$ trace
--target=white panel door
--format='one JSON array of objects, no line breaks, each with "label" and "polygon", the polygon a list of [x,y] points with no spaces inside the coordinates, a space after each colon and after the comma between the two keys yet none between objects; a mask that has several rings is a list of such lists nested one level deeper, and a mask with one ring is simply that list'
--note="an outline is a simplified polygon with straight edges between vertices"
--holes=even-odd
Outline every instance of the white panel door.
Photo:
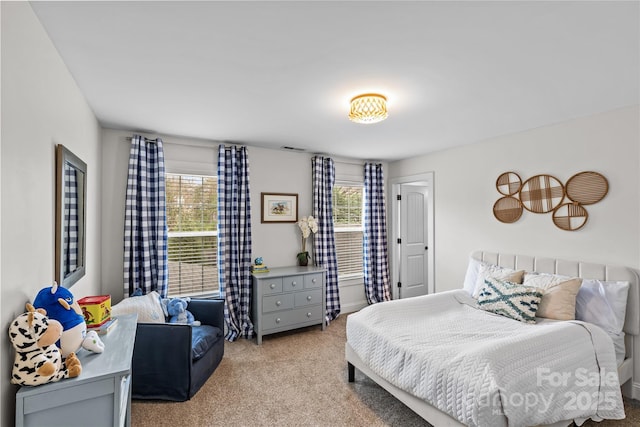
[{"label": "white panel door", "polygon": [[428,267],[427,256],[428,250],[427,219],[428,187],[416,185],[401,185],[400,215],[401,219],[400,230],[400,247],[401,257],[400,264],[399,290],[400,298],[405,298],[428,294]]}]

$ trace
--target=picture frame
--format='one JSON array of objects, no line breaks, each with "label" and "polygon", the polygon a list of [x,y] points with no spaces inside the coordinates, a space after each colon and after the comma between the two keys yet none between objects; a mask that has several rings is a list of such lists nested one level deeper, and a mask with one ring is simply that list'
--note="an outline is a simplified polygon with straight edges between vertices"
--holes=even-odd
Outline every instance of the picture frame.
[{"label": "picture frame", "polygon": [[298,220],[298,193],[271,193],[261,192],[261,223],[296,223]]}]

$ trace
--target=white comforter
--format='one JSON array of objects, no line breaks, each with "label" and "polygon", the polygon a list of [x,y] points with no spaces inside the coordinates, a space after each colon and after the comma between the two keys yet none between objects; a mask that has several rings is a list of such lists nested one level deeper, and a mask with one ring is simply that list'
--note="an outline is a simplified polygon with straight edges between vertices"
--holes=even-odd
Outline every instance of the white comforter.
[{"label": "white comforter", "polygon": [[347,318],[347,341],[359,357],[377,374],[398,387],[424,400],[463,423],[472,426],[531,426],[575,419],[579,425],[587,418],[602,419],[623,419],[624,413],[613,345],[604,331],[590,324],[576,321],[546,322],[530,325],[475,308],[475,301],[463,289],[402,300],[396,300],[370,306]]}]

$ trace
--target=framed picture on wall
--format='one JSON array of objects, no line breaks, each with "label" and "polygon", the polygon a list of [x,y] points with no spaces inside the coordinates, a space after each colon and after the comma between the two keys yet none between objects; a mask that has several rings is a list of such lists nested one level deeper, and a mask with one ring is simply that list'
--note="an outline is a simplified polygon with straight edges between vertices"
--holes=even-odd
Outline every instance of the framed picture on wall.
[{"label": "framed picture on wall", "polygon": [[295,223],[298,219],[298,193],[267,193],[263,192],[261,195],[261,223]]}]

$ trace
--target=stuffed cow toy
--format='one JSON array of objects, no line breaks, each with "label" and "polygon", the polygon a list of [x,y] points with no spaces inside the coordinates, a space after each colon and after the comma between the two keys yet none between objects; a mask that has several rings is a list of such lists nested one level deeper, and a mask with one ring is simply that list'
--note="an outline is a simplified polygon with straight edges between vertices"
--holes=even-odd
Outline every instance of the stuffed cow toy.
[{"label": "stuffed cow toy", "polygon": [[27,304],[27,312],[20,315],[12,322],[9,328],[9,336],[16,353],[12,371],[11,383],[21,385],[33,386],[58,381],[64,378],[77,377],[81,372],[81,365],[74,353],[69,354],[64,361],[58,348],[55,344],[61,336],[63,329],[61,324],[55,320],[47,318],[45,311],[41,309],[35,310],[31,304]]},{"label": "stuffed cow toy", "polygon": [[104,350],[104,345],[95,331],[87,333],[87,329],[82,312],[79,305],[75,300],[73,294],[67,289],[54,283],[53,286],[41,289],[34,300],[33,305],[37,308],[41,308],[45,310],[49,318],[57,320],[63,326],[63,333],[59,345],[63,357],[67,357],[71,353],[77,352],[81,347],[96,353],[102,353]]}]

